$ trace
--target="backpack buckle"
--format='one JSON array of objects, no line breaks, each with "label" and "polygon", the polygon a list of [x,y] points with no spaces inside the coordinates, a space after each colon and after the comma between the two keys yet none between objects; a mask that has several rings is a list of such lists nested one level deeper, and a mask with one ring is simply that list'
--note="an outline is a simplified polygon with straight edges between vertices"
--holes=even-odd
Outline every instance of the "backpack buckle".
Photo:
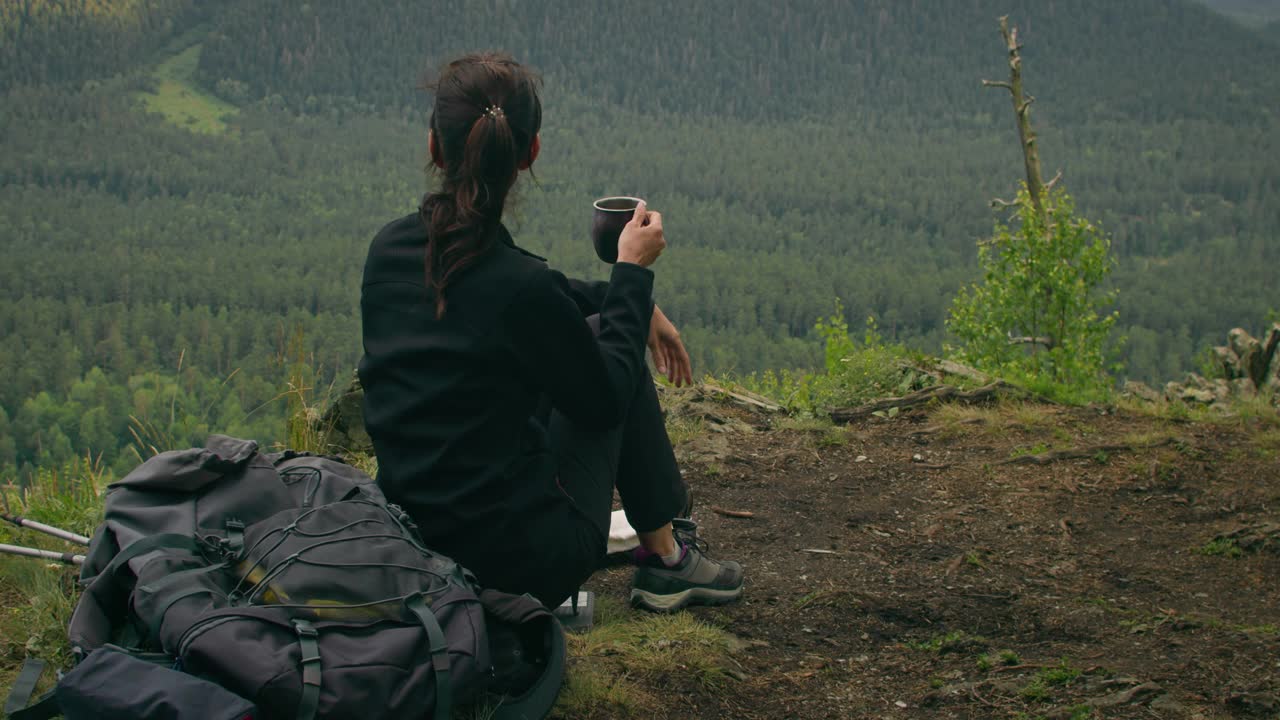
[{"label": "backpack buckle", "polygon": [[227,554],[233,556],[238,555],[244,547],[244,537],[245,523],[235,518],[231,518],[225,521],[225,528],[227,536],[222,545]]}]

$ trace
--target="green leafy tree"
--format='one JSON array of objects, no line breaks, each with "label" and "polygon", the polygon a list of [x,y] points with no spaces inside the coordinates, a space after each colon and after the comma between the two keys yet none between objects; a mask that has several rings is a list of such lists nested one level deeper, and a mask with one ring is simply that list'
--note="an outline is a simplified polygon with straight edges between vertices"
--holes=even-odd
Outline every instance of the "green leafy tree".
[{"label": "green leafy tree", "polygon": [[1099,309],[1115,301],[1116,290],[1104,291],[1101,287],[1115,263],[1108,238],[1091,222],[1075,215],[1074,204],[1064,190],[1050,190],[1043,215],[1033,206],[1030,194],[1023,188],[1016,201],[1015,227],[998,223],[993,237],[979,244],[979,263],[983,270],[982,282],[961,290],[951,306],[948,328],[962,343],[950,351],[959,359],[994,374],[1038,386],[1055,385],[1095,393],[1108,386],[1106,342],[1119,313],[1100,314]]},{"label": "green leafy tree", "polygon": [[1104,345],[1119,313],[1100,316],[1098,309],[1115,301],[1116,291],[1104,292],[1100,287],[1115,264],[1109,239],[1091,222],[1076,215],[1073,201],[1065,191],[1054,187],[1058,178],[1046,183],[1042,179],[1038,142],[1030,120],[1031,97],[1024,92],[1021,49],[1017,28],[1000,18],[1000,29],[1008,51],[1009,81],[984,81],[984,85],[1006,89],[1010,93],[1027,176],[1014,203],[996,202],[1014,208],[1014,226],[997,224],[993,238],[979,245],[979,263],[984,273],[982,283],[960,291],[951,308],[948,327],[963,344],[952,353],[983,370],[1035,387],[1057,397],[1094,396],[1108,387]]}]

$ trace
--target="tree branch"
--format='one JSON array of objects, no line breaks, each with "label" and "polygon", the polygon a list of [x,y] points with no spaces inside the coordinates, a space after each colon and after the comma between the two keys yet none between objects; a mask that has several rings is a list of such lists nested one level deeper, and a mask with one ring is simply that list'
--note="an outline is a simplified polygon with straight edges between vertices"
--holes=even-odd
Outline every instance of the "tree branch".
[{"label": "tree branch", "polygon": [[1042,336],[1015,336],[1009,335],[1008,340],[1008,345],[1031,344],[1041,345],[1048,349],[1052,349],[1056,346],[1056,342],[1052,337]]},{"label": "tree branch", "polygon": [[1010,83],[1003,81],[993,81],[983,79],[982,83],[984,87],[1000,88],[1004,88],[1012,92],[1013,90],[1012,86]]},{"label": "tree branch", "polygon": [[1056,183],[1062,179],[1063,175],[1062,171],[1058,170],[1054,177],[1048,182],[1045,186],[1046,191],[1052,190]]}]

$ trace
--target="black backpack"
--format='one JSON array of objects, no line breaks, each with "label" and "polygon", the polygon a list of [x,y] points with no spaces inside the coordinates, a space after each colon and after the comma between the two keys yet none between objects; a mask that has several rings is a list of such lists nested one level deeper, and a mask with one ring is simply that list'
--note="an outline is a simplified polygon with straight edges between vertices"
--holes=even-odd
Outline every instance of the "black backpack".
[{"label": "black backpack", "polygon": [[260,453],[255,442],[214,435],[204,448],[161,453],[108,488],[105,520],[94,535],[81,576],[85,589],[68,629],[74,655],[84,659],[97,649],[122,649],[214,683],[253,703],[258,719],[401,718],[448,720],[454,707],[477,702],[498,702],[494,718],[543,718],[550,709],[564,677],[564,631],[550,612],[534,599],[479,588],[474,577],[457,563],[424,547],[409,516],[386,500],[370,476],[334,458],[294,452]]}]

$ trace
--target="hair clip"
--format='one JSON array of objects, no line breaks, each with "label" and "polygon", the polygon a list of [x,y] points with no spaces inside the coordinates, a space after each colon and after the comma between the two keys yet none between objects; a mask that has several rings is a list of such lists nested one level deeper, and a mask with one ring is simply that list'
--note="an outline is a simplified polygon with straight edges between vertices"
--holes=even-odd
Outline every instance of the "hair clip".
[{"label": "hair clip", "polygon": [[485,111],[486,114],[495,119],[505,114],[503,108],[497,105],[493,105],[486,108]]}]

